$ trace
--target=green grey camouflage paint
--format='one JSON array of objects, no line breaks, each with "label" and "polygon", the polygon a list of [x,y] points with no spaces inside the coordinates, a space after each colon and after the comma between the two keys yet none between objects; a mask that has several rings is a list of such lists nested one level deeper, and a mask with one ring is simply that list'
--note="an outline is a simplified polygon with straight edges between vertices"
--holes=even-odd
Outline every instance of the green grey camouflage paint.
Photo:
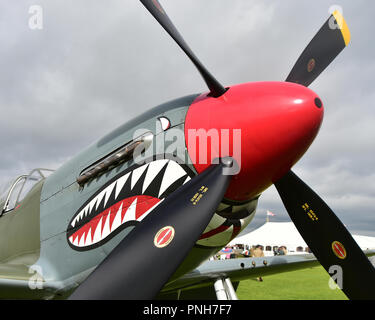
[{"label": "green grey camouflage paint", "polygon": [[[94,269],[133,228],[133,226],[126,227],[100,246],[84,251],[74,250],[67,240],[67,228],[74,214],[102,188],[134,165],[133,160],[124,163],[86,183],[82,188],[75,181],[83,170],[133,139],[135,130],[145,128],[153,133],[154,138],[163,133],[156,125],[160,116],[168,118],[172,128],[181,129],[184,133],[184,123],[187,110],[197,95],[192,95],[166,103],[154,108],[142,115],[121,126],[84,150],[61,167],[39,185],[29,196],[33,196],[32,201],[33,205],[32,212],[26,219],[13,226],[29,230],[27,235],[20,236],[23,240],[18,240],[11,246],[8,253],[1,254],[0,258],[12,256],[9,252],[18,253],[21,263],[25,266],[22,270],[23,279],[15,285],[10,278],[5,287],[11,288],[20,287],[12,296],[2,296],[9,298],[42,298],[53,299],[66,298],[74,288],[86,278],[90,272]],[[175,278],[193,269],[214,253],[221,249],[221,247],[197,245],[191,252],[188,257],[173,276]],[[156,147],[152,152],[163,156],[169,146],[167,140],[162,149]],[[177,147],[184,150],[186,159],[188,156],[184,140]],[[37,277],[39,285],[30,285],[30,279]],[[192,164],[187,164],[193,175],[197,174]],[[246,223],[250,222],[255,212],[256,202],[254,209]],[[8,224],[0,220],[0,229]],[[25,246],[28,250],[18,247],[22,242]],[[30,268],[36,272],[30,274]]]},{"label": "green grey camouflage paint", "polygon": [[[97,248],[83,252],[73,250],[69,245],[66,238],[67,227],[74,213],[78,210],[80,206],[92,197],[94,193],[110,180],[133,165],[133,161],[126,162],[86,184],[83,189],[77,184],[76,179],[82,170],[133,139],[133,134],[136,129],[148,128],[154,135],[158,133],[155,125],[159,116],[164,116],[169,119],[172,127],[183,129],[186,113],[190,105],[197,95],[191,95],[161,105],[149,111],[128,123],[121,126],[83,151],[65,164],[46,179],[41,195],[40,214],[41,227],[40,231],[41,253],[39,259],[34,264],[42,267],[44,281],[54,290],[63,294],[67,290],[74,287],[85,278],[92,269],[101,262],[122,239],[131,231],[133,227],[129,227],[121,231],[108,242]],[[190,165],[191,169],[195,172],[194,166]],[[179,147],[185,148],[185,145]],[[157,152],[162,150],[153,150]]]}]

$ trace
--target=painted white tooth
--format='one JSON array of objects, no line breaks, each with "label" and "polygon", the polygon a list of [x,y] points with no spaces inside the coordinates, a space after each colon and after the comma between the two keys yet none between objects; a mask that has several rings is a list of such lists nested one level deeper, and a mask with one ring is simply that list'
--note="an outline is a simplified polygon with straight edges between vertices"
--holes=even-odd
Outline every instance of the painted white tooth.
[{"label": "painted white tooth", "polygon": [[137,221],[141,221],[153,210],[161,203],[165,200],[163,199],[157,203],[143,214],[140,218],[139,216],[139,220],[138,218]]},{"label": "painted white tooth", "polygon": [[90,228],[86,237],[86,240],[84,245],[87,246],[91,245],[92,243],[92,239],[91,228]]},{"label": "painted white tooth", "polygon": [[[96,197],[96,201],[97,199],[96,203],[95,210],[97,210],[105,194],[105,190],[103,190],[103,191],[99,193]],[[91,210],[90,211],[91,213]]]},{"label": "painted white tooth", "polygon": [[78,221],[82,220],[84,212],[84,210],[82,210],[79,215],[78,217]]},{"label": "painted white tooth", "polygon": [[98,242],[102,239],[101,236],[102,223],[103,217],[102,217],[99,222],[97,226],[94,234],[93,243],[97,243]]},{"label": "painted white tooth", "polygon": [[80,239],[79,244],[79,245],[77,246],[82,247],[84,246],[85,232],[84,232]]},{"label": "painted white tooth", "polygon": [[113,190],[115,187],[117,183],[117,181],[114,181],[113,183],[106,188],[105,200],[105,204],[106,203],[111,195]]},{"label": "painted white tooth", "polygon": [[74,228],[76,222],[76,218],[74,219],[73,220],[71,224],[72,227]]},{"label": "painted white tooth", "polygon": [[110,233],[111,232],[110,229],[110,211],[107,216],[105,224],[103,229],[101,238],[103,239],[107,237]]},{"label": "painted white tooth", "polygon": [[74,240],[73,245],[78,246],[78,237],[79,239],[78,235],[75,239],[75,242]]},{"label": "painted white tooth", "polygon": [[114,182],[105,189],[105,194],[106,192],[105,196],[104,207],[105,207],[108,200],[116,183],[116,181]]},{"label": "painted white tooth", "polygon": [[73,236],[69,237],[70,244],[71,243],[73,243]]},{"label": "painted white tooth", "polygon": [[179,165],[175,162],[173,161],[169,161],[168,165],[164,174],[164,175],[160,188],[158,197],[160,198],[161,195],[177,180],[186,174],[185,170]]},{"label": "painted white tooth", "polygon": [[123,204],[122,203],[119,209],[116,214],[115,218],[112,224],[111,231],[111,232],[116,229],[121,225],[121,216]]},{"label": "painted white tooth", "polygon": [[123,187],[125,183],[130,175],[130,172],[128,173],[117,180],[116,187],[115,196],[115,198],[116,200]]},{"label": "painted white tooth", "polygon": [[134,170],[133,170],[132,174],[131,183],[131,189],[133,189],[133,188],[145,170],[147,168],[148,164],[146,164],[142,166]]},{"label": "painted white tooth", "polygon": [[184,184],[191,180],[190,176],[187,176],[187,177],[183,184]]},{"label": "painted white tooth", "polygon": [[163,160],[159,160],[151,162],[149,165],[145,179],[143,185],[142,193],[144,193],[147,188],[155,178],[160,171],[169,160],[167,159],[161,159]]},{"label": "painted white tooth", "polygon": [[122,223],[124,223],[128,221],[136,220],[136,209],[137,197],[128,208],[124,216]]},{"label": "painted white tooth", "polygon": [[92,210],[96,203],[97,199],[97,197],[95,197],[95,198],[91,200],[87,207],[87,211],[88,211],[90,215],[92,211]]}]

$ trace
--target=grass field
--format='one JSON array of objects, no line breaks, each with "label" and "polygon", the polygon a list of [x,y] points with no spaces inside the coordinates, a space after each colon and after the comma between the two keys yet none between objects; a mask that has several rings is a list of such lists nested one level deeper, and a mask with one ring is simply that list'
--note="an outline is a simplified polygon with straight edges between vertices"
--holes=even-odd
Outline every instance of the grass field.
[{"label": "grass field", "polygon": [[328,286],[329,276],[325,270],[320,266],[312,268],[273,275],[263,277],[263,282],[260,282],[255,279],[252,279],[241,281],[237,291],[238,298],[241,300],[347,300],[347,298],[340,289],[333,290]]}]

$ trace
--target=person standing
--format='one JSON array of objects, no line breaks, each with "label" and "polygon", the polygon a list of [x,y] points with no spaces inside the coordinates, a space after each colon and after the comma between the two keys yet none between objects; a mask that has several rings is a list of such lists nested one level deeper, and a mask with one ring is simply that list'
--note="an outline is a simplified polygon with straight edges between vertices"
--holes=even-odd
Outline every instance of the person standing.
[{"label": "person standing", "polygon": [[[254,250],[253,253],[253,257],[264,257],[263,247],[261,245],[257,245]],[[263,281],[263,280],[261,276],[256,279],[261,282]]]}]

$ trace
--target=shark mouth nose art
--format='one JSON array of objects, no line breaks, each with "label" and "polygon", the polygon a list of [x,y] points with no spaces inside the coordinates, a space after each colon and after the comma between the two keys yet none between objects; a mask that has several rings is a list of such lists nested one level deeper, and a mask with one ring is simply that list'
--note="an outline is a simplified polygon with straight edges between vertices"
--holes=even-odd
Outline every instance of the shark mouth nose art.
[{"label": "shark mouth nose art", "polygon": [[139,166],[135,166],[129,169],[117,176],[106,184],[87,201],[77,212],[70,221],[67,231],[67,239],[70,246],[76,250],[88,250],[102,245],[126,227],[135,225],[140,222],[159,204],[171,193],[184,184],[189,181],[194,174],[187,166],[179,164],[173,160],[164,159],[158,160]]}]

